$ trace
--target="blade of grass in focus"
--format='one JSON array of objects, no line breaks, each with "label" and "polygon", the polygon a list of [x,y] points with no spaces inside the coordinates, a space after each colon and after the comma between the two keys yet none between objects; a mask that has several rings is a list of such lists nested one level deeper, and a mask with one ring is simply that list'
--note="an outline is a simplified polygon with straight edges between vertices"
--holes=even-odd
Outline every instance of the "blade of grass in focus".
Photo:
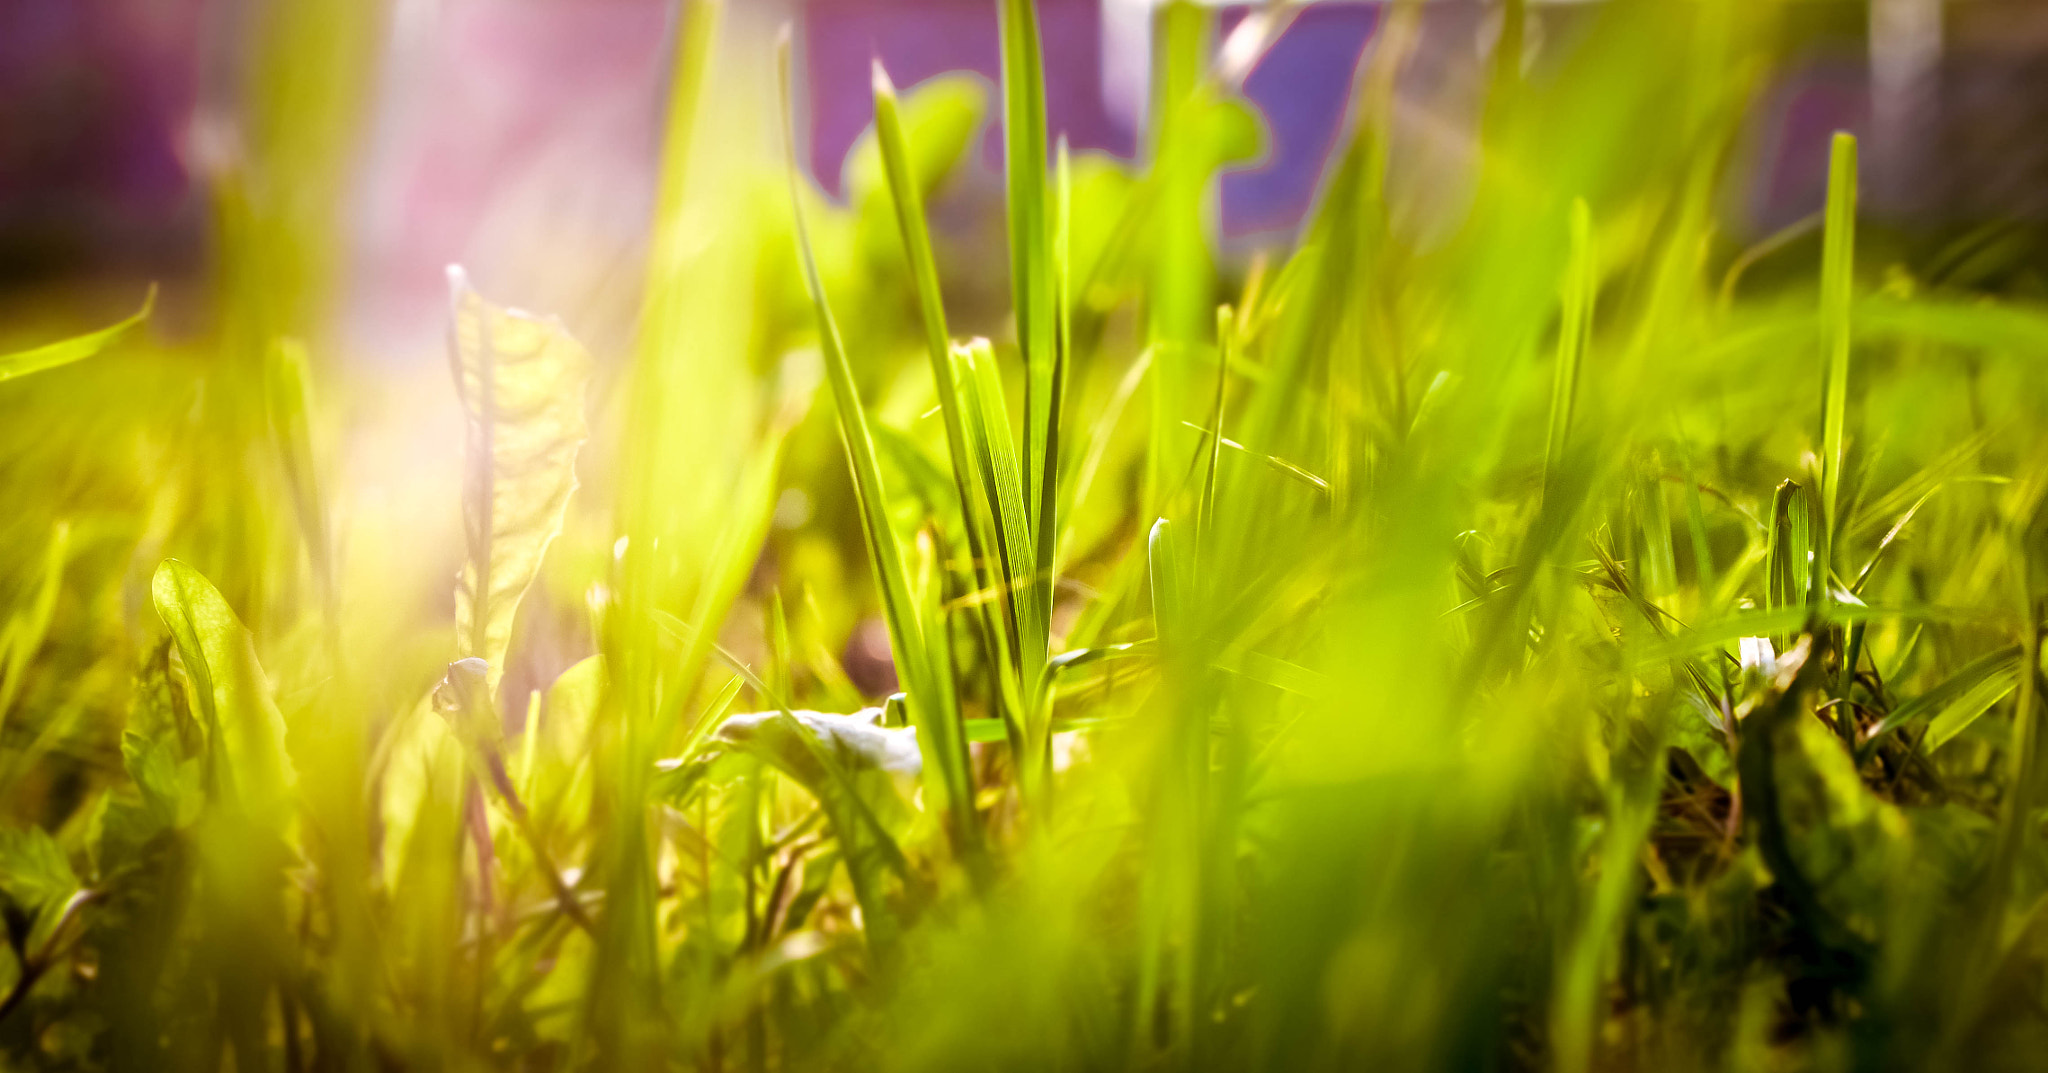
[{"label": "blade of grass in focus", "polygon": [[784,96],[783,119],[789,189],[801,270],[815,311],[817,331],[839,420],[840,432],[859,505],[869,557],[881,595],[895,666],[908,694],[912,720],[933,758],[929,783],[939,809],[947,815],[949,833],[963,858],[973,859],[979,834],[973,799],[960,761],[965,753],[958,714],[944,703],[952,694],[938,687],[923,621],[913,600],[904,561],[888,515],[888,501],[873,442],[850,363],[815,264],[799,192],[791,85],[790,46],[786,35],[779,46],[778,59]]},{"label": "blade of grass in focus", "polygon": [[1837,132],[1831,145],[1821,281],[1821,317],[1825,362],[1821,479],[1825,524],[1829,539],[1840,522],[1837,512],[1840,508],[1852,336],[1851,319],[1857,191],[1857,145],[1854,136]]},{"label": "blade of grass in focus", "polygon": [[1018,341],[1025,367],[1024,448],[1025,503],[1036,520],[1050,454],[1056,458],[1057,446],[1049,438],[1055,427],[1054,382],[1058,360],[1056,271],[1051,248],[1053,222],[1047,187],[1048,144],[1044,75],[1036,0],[1000,0],[999,17],[1001,39],[1005,178],[1012,296]]},{"label": "blade of grass in focus", "polygon": [[[1016,705],[1021,692],[1015,681],[1013,654],[1022,651],[1016,624],[1016,603],[1027,595],[1010,586],[991,545],[1004,535],[990,523],[989,500],[979,496],[969,431],[969,421],[978,421],[979,411],[970,412],[962,401],[922,197],[910,168],[911,152],[900,120],[895,90],[878,59],[872,68],[877,135],[902,244],[915,281],[931,373],[945,427],[953,481],[962,514],[965,539],[977,585],[984,591],[1001,591],[1000,599],[973,612],[995,651],[996,694],[1007,697],[1006,713]],[[950,782],[964,789],[964,741],[947,750]],[[1012,744],[1022,746],[1021,736]]]}]

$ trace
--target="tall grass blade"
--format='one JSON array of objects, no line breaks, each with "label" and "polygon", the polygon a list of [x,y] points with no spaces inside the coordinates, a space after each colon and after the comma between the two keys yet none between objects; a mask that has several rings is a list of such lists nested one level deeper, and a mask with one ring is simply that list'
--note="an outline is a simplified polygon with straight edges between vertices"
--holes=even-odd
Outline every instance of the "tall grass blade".
[{"label": "tall grass blade", "polygon": [[1854,246],[1858,178],[1857,143],[1853,135],[1840,131],[1832,137],[1820,293],[1820,316],[1825,365],[1821,474],[1822,511],[1820,568],[1824,574],[1831,567],[1832,538],[1843,520],[1838,517],[1843,477],[1845,432],[1852,339],[1851,306],[1853,294]]},{"label": "tall grass blade", "polygon": [[1034,727],[1047,644],[1044,617],[1038,601],[1041,589],[1033,575],[1037,560],[1024,480],[1011,433],[999,372],[988,341],[978,339],[952,350],[957,389],[962,402],[970,457],[980,484],[982,509],[990,522],[999,573],[998,593],[1004,613],[1005,642],[1014,666],[1009,685],[1016,695],[1005,698],[1005,718],[1017,721],[1021,745],[1035,749]]},{"label": "tall grass blade", "polygon": [[[992,545],[996,531],[985,501],[976,494],[976,464],[968,430],[969,414],[956,383],[950,340],[922,195],[912,163],[914,156],[903,126],[896,92],[879,60],[875,60],[872,73],[877,140],[905,254],[915,282],[929,363],[945,428],[951,470],[975,583],[982,591],[1007,590],[1006,575],[998,572]],[[1018,650],[1014,624],[998,622],[998,607],[984,604],[972,612],[996,652],[997,694],[1014,696],[1018,690],[1001,682],[1012,678],[1013,654]],[[1007,596],[999,605],[1007,616],[1011,600]]]},{"label": "tall grass blade", "polygon": [[119,341],[147,319],[153,310],[156,290],[153,286],[146,296],[142,308],[135,314],[106,328],[27,350],[0,355],[0,383],[86,359],[107,349]]},{"label": "tall grass blade", "polygon": [[813,306],[816,328],[839,421],[839,428],[853,482],[863,534],[880,593],[894,663],[907,695],[907,704],[922,744],[942,760],[928,769],[936,774],[926,782],[947,818],[956,849],[966,855],[976,839],[973,802],[963,766],[953,761],[966,753],[957,713],[945,710],[944,699],[951,695],[936,683],[922,620],[913,598],[900,545],[888,518],[888,502],[874,442],[840,333],[819,276],[801,200],[796,158],[789,42],[785,35],[777,54],[784,98],[783,116],[788,183],[801,271]]},{"label": "tall grass blade", "polygon": [[1024,499],[1036,519],[1054,419],[1054,388],[1056,359],[1055,268],[1050,249],[1051,221],[1047,190],[1048,141],[1043,65],[1035,0],[999,0],[1004,118],[1004,145],[1013,308],[1019,345],[1025,364],[1025,462],[1029,483]]},{"label": "tall grass blade", "polygon": [[[1035,460],[1040,470],[1032,479],[1037,501],[1032,508],[1034,515],[1034,599],[1041,623],[1049,630],[1057,566],[1061,518],[1060,477],[1065,399],[1072,356],[1073,194],[1072,163],[1067,139],[1063,134],[1058,141],[1055,178],[1055,230],[1052,260],[1054,277],[1055,333],[1041,438],[1042,448]],[[1050,638],[1039,645],[1041,652],[1050,650]]]},{"label": "tall grass blade", "polygon": [[1207,446],[1198,510],[1197,561],[1203,561],[1213,548],[1215,515],[1222,447],[1225,398],[1230,366],[1236,354],[1235,335],[1235,317],[1230,307],[1226,305],[1218,308],[1216,317],[1217,372],[1208,421]]}]

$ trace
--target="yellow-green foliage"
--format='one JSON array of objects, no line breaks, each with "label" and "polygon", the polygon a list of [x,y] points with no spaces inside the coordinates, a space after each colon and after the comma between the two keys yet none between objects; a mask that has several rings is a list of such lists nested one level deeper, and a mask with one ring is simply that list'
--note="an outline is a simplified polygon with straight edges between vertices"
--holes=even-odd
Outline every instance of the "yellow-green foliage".
[{"label": "yellow-green foliage", "polygon": [[[245,158],[209,178],[220,223],[211,327],[176,341],[155,325],[6,325],[0,405],[0,1067],[30,1069],[445,1070],[2033,1068],[2047,1045],[2048,858],[2037,829],[2048,308],[1984,285],[1983,262],[1858,223],[1856,141],[1838,137],[1821,226],[1752,237],[1727,212],[1747,115],[1794,37],[1773,4],[1572,4],[1572,31],[1516,63],[1538,9],[1507,3],[1472,122],[1416,129],[1423,63],[1470,55],[1419,2],[1387,8],[1299,238],[1228,256],[1212,231],[1217,176],[1263,144],[1232,67],[1208,66],[1214,12],[1170,5],[1142,162],[1072,151],[1049,129],[1034,4],[1001,0],[1003,85],[948,75],[901,92],[876,68],[877,127],[854,148],[840,205],[796,169],[774,45],[709,0],[682,6],[643,272],[610,275],[633,324],[554,322],[455,290],[449,358],[405,373],[347,350],[337,329],[350,167],[374,49],[355,4],[305,0],[251,24]],[[991,119],[1004,123],[1003,205],[965,181]],[[548,249],[523,266],[470,264],[479,279],[547,278]]]}]

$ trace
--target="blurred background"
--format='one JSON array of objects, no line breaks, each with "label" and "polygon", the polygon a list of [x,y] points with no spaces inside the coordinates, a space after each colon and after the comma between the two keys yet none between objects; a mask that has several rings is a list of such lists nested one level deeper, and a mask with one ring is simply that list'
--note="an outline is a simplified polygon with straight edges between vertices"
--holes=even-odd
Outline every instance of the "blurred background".
[{"label": "blurred background", "polygon": [[[337,325],[364,361],[430,361],[439,344],[443,264],[488,261],[519,243],[580,263],[584,280],[491,280],[521,301],[605,321],[578,298],[641,261],[674,5],[664,0],[392,0],[363,6],[363,39],[374,81],[357,95],[338,229],[346,249]],[[158,330],[191,328],[192,306],[177,299],[202,285],[209,262],[209,176],[234,154],[234,97],[247,89],[227,58],[241,55],[257,0],[10,0],[0,11],[0,241],[0,312],[18,323],[159,280],[169,298]],[[2048,5],[2028,0],[1794,0],[1784,5],[1796,42],[1760,99],[1722,225],[1751,239],[1798,222],[1820,206],[1827,130],[1849,128],[1865,138],[1867,222],[1936,247],[1997,220],[2000,237],[1980,283],[2031,287],[2035,225],[2048,207],[2048,142],[2036,136],[2048,111]],[[881,58],[903,87],[957,69],[994,79],[998,62],[995,5],[987,0],[746,0],[729,15],[766,36],[788,21],[800,41],[810,171],[827,192],[841,193],[840,163],[869,119],[868,61]],[[1269,135],[1262,159],[1223,178],[1216,222],[1223,247],[1240,253],[1286,239],[1305,211],[1343,116],[1352,71],[1381,17],[1382,3],[1330,0],[1293,5],[1293,21],[1244,81]],[[1041,0],[1051,127],[1079,148],[1137,157],[1150,75],[1152,0]],[[1453,167],[1476,100],[1476,73],[1500,19],[1494,3],[1441,0],[1425,4],[1424,56],[1403,88],[1402,124],[1422,157]],[[1525,47],[1530,65],[1563,53],[1591,3],[1533,2]],[[997,137],[991,127],[948,193],[968,220],[999,194]],[[1222,4],[1213,48],[1250,7]],[[601,341],[626,329],[594,328]]]}]

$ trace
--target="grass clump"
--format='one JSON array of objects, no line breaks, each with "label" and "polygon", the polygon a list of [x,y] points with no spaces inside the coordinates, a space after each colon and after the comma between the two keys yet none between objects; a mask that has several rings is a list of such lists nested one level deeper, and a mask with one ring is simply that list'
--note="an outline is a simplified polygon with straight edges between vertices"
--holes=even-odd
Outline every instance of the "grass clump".
[{"label": "grass clump", "polygon": [[[749,133],[791,122],[785,86],[742,87],[773,53],[710,2],[683,5],[634,343],[591,355],[577,325],[499,307],[456,279],[451,385],[379,381],[338,354],[322,288],[340,257],[329,219],[276,190],[338,191],[339,138],[260,138],[224,205],[223,263],[278,266],[275,301],[234,273],[209,331],[169,344],[130,324],[0,358],[0,817],[0,1051],[9,1067],[54,1069],[1863,1068],[2032,1067],[2048,1034],[2039,994],[2048,858],[2039,830],[2040,644],[2048,308],[1967,288],[1855,234],[1856,142],[1837,137],[1819,235],[1738,243],[1716,220],[1745,116],[1786,37],[1768,6],[1602,4],[1552,59],[1491,64],[1466,167],[1426,165],[1396,103],[1433,39],[1424,4],[1392,6],[1358,75],[1346,129],[1300,239],[1234,265],[1208,234],[1215,178],[1258,140],[1237,93],[1248,37],[1205,66],[1212,17],[1181,5],[1164,14],[1148,160],[1135,167],[1070,149],[1048,128],[1034,5],[1001,2],[1006,263],[931,222],[990,102],[958,78],[899,92],[877,66],[875,132],[856,150],[842,207]],[[315,0],[263,38],[252,85],[306,103],[308,121],[345,125],[361,72],[336,58],[291,74],[341,0]]]}]

